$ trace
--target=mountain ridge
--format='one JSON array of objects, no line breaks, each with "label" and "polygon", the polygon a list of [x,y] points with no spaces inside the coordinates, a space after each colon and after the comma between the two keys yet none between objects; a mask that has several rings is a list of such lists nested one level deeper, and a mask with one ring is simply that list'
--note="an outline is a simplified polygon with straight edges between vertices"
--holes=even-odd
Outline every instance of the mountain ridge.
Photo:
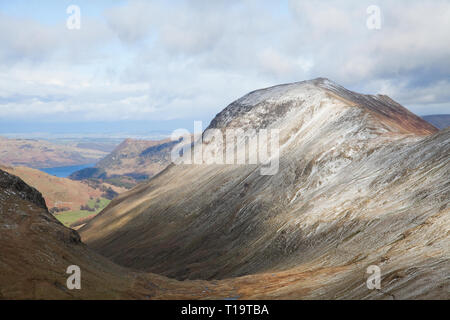
[{"label": "mountain ridge", "polygon": [[104,157],[107,153],[99,150],[87,149],[66,145],[61,145],[42,140],[28,139],[11,139],[0,136],[0,164],[7,166],[24,166],[34,168],[45,168],[66,166],[79,165],[93,163]]},{"label": "mountain ridge", "polygon": [[[280,93],[280,86],[261,100],[264,91],[255,91],[258,96],[245,96],[232,103],[219,114],[208,128],[257,128],[280,129],[280,143],[279,172],[272,176],[259,175],[260,164],[252,165],[171,165],[149,181],[118,197],[99,215],[80,230],[81,236],[92,248],[122,265],[181,279],[226,279],[233,277],[285,272],[295,269],[348,267],[355,272],[361,272],[361,264],[367,265],[384,260],[382,252],[393,250],[397,237],[417,226],[410,220],[425,221],[436,215],[444,225],[448,224],[445,200],[448,195],[448,159],[450,131],[441,132],[388,98],[371,98],[372,107],[382,104],[382,116],[368,108],[356,108],[344,98],[338,99],[327,91],[304,82],[300,90],[297,83],[291,91]],[[449,253],[447,249],[437,249],[439,268],[429,268],[435,285],[442,289],[441,267]],[[408,268],[397,252],[385,266],[391,272]],[[446,241],[445,232],[433,223],[439,247]],[[426,251],[419,234],[414,234],[412,241],[421,253]],[[203,146],[220,152],[220,145],[210,141],[206,130],[202,136],[209,142]],[[395,281],[389,287],[401,296],[406,294],[405,288],[400,289]],[[425,256],[418,255],[413,258],[424,263]],[[393,195],[401,190],[408,191],[393,199]],[[431,294],[416,289],[415,294]],[[344,282],[350,279],[337,274]],[[355,295],[362,296],[363,287]],[[245,143],[236,148],[245,148]]]},{"label": "mountain ridge", "polygon": [[[450,129],[440,131],[421,124],[416,129],[409,127],[416,119],[407,117],[398,123],[378,117],[324,91],[310,88],[301,92],[296,100],[269,99],[255,104],[232,119],[225,113],[216,120],[219,128],[252,127],[259,123],[257,128],[280,129],[279,171],[273,175],[260,175],[261,164],[230,165],[214,164],[171,164],[153,177],[114,199],[105,210],[77,232],[66,228],[49,214],[41,195],[18,178],[0,171],[0,253],[2,257],[0,267],[0,298],[65,299],[171,299],[176,298],[209,299],[448,299],[450,286],[446,275],[449,268],[450,245],[448,236],[450,184]],[[65,286],[65,268],[72,263],[81,266],[83,291],[70,291]],[[371,265],[380,266],[382,290],[368,290],[366,269]],[[220,145],[204,132],[205,148],[220,150]],[[279,108],[283,111],[274,118],[268,113]],[[246,148],[245,144],[236,144],[237,151]],[[387,98],[381,103],[390,104]]]},{"label": "mountain ridge", "polygon": [[170,162],[170,152],[172,148],[177,142],[173,142],[169,139],[157,140],[141,140],[128,138],[121,143],[110,153],[103,158],[92,168],[83,169],[72,174],[70,178],[74,180],[97,179],[117,185],[129,188],[153,176],[165,168]]},{"label": "mountain ridge", "polygon": [[[360,94],[347,89],[326,78],[316,78],[316,79],[286,84],[278,85],[253,91],[236,100],[228,106],[214,118],[208,128],[216,128],[225,126],[220,123],[220,119],[229,117],[233,109],[238,109],[238,114],[243,114],[247,111],[265,101],[282,100],[286,102],[291,102],[296,98],[295,94],[297,90],[303,90],[306,86],[306,90],[321,89],[328,93],[332,93],[337,98],[345,101],[350,105],[354,105],[376,113],[379,117],[383,115],[385,121],[390,120],[389,118],[394,117],[393,120],[403,124],[402,129],[407,132],[409,129],[412,133],[419,134],[428,134],[437,132],[436,128],[411,112],[396,102],[386,95],[374,95]],[[277,116],[281,116],[278,111]],[[261,129],[265,125],[258,127]],[[402,120],[400,116],[405,117]],[[265,99],[266,95],[269,98]]]}]

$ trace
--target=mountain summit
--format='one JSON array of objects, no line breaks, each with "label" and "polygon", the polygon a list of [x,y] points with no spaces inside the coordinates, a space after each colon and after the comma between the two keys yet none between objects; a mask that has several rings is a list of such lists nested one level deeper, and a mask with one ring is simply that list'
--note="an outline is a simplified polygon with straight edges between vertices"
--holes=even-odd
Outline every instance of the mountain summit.
[{"label": "mountain summit", "polygon": [[[171,165],[149,181],[118,197],[100,214],[79,231],[84,241],[105,256],[122,265],[181,279],[220,279],[238,276],[269,274],[309,275],[308,283],[327,287],[327,291],[302,292],[294,283],[278,283],[271,294],[279,297],[342,298],[423,297],[442,297],[448,288],[444,276],[448,265],[449,247],[446,231],[448,224],[450,129],[441,132],[388,97],[379,95],[363,95],[348,90],[326,79],[319,79],[277,86],[252,92],[230,104],[213,119],[208,129],[279,129],[279,171],[273,175],[260,175],[260,164],[234,165],[211,164],[193,165],[183,164]],[[380,265],[387,280],[383,291],[367,291],[364,276],[368,265]],[[220,144],[209,138],[206,130],[204,148],[220,150]],[[236,148],[245,148],[245,141]],[[424,281],[428,286],[417,286]]]},{"label": "mountain summit", "polygon": [[307,112],[311,113],[332,107],[337,108],[354,107],[354,113],[370,117],[373,122],[378,121],[383,130],[400,133],[429,134],[438,131],[434,127],[385,95],[365,95],[350,91],[330,80],[325,78],[319,78],[312,80],[280,85],[254,91],[233,102],[215,117],[208,128],[221,128],[229,126],[235,126],[250,125],[257,128],[264,128],[287,116],[296,115]]}]

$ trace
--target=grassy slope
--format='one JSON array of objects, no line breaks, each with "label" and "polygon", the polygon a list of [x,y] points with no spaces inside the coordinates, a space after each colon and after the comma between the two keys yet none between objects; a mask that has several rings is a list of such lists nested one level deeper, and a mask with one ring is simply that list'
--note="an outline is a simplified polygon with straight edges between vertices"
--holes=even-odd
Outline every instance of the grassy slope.
[{"label": "grassy slope", "polygon": [[[94,211],[80,210],[69,211],[60,213],[54,215],[58,220],[66,226],[69,226],[80,219],[90,216],[94,216],[106,207],[110,202],[110,200],[103,198],[99,198],[100,200],[98,208]],[[91,208],[95,208],[96,203],[96,199],[90,199],[87,204]]]},{"label": "grassy slope", "polygon": [[60,208],[67,207],[73,210],[77,210],[88,202],[90,198],[99,198],[104,193],[99,189],[95,189],[79,181],[75,181],[65,178],[61,178],[53,176],[38,170],[25,167],[1,167],[3,170],[19,177],[25,181],[26,183],[40,191],[45,199],[48,208],[58,207]]},{"label": "grassy slope", "polygon": [[[55,217],[62,223],[68,226],[80,219],[96,215],[109,204],[110,200],[103,198],[103,193],[102,188],[112,187],[116,192],[120,193],[127,190],[124,188],[117,187],[107,184],[89,185],[86,183],[65,178],[61,178],[53,176],[39,170],[25,167],[6,167],[0,166],[1,169],[23,179],[26,183],[40,191],[45,199],[48,209],[56,207],[61,208],[69,207],[70,211],[64,211],[59,213],[55,213]],[[87,205],[91,208],[95,208],[97,198],[100,200],[98,208],[94,211],[80,210],[80,206]]]}]

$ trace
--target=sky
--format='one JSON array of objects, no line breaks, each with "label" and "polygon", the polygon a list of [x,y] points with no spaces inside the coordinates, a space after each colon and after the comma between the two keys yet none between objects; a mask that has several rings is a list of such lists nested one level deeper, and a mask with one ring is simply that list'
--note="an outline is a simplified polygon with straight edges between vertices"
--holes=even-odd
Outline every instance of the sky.
[{"label": "sky", "polygon": [[[132,0],[66,1],[14,1],[0,0],[0,132],[25,131],[41,132],[52,131],[76,132],[85,129],[103,131],[127,131],[142,127],[149,130],[171,130],[181,127],[191,129],[194,120],[203,120],[205,128],[213,117],[231,102],[253,90],[278,84],[326,77],[352,90],[364,93],[386,94],[418,115],[450,113],[450,0],[342,1],[288,1],[235,0],[149,1]],[[74,12],[66,12],[71,4],[80,8],[80,29],[69,29],[66,24]],[[367,9],[374,5],[379,9],[379,26],[367,25],[374,12]]]}]

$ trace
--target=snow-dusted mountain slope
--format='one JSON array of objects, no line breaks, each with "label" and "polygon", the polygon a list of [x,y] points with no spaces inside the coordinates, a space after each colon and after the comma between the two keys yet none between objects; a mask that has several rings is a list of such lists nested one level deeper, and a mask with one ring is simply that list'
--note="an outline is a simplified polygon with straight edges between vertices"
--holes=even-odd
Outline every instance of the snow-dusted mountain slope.
[{"label": "snow-dusted mountain slope", "polygon": [[[444,297],[448,292],[448,272],[449,262],[448,220],[450,131],[440,131],[386,96],[361,95],[350,91],[326,79],[320,79],[272,87],[252,92],[231,104],[215,117],[208,129],[279,129],[279,169],[275,175],[260,175],[261,164],[233,165],[214,164],[172,165],[148,182],[119,197],[106,209],[80,231],[83,240],[96,250],[120,264],[181,279],[217,279],[253,274],[274,274],[274,278],[286,273],[300,273],[327,270],[334,273],[333,277],[315,278],[317,289],[306,293],[291,283],[281,283],[270,293],[278,297],[347,297],[351,298],[391,296],[404,297]],[[365,286],[365,268],[373,263],[379,265],[386,279],[383,291],[368,292]],[[220,150],[220,144],[213,140],[205,144],[204,148]],[[260,294],[267,297],[273,288]]]}]

